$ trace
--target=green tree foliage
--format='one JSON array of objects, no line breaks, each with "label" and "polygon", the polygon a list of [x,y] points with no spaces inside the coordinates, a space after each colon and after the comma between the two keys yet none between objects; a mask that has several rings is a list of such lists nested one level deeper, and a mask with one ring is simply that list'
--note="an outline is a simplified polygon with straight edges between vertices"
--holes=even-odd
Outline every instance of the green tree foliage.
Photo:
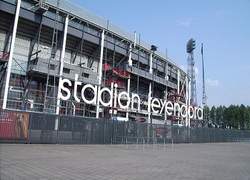
[{"label": "green tree foliage", "polygon": [[236,105],[230,105],[229,107],[221,106],[217,107],[213,106],[210,110],[208,107],[204,113],[205,115],[205,112],[207,116],[203,116],[208,118],[206,120],[208,124],[208,127],[218,127],[222,128],[239,129],[250,129],[250,106],[244,106],[242,103],[239,107],[239,105],[235,106]]}]

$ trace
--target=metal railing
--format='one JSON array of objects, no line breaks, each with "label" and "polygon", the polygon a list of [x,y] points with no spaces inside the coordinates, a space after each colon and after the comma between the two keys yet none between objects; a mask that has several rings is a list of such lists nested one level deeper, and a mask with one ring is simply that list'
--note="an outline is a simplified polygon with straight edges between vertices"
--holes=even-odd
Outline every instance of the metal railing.
[{"label": "metal railing", "polygon": [[[117,144],[121,144],[125,146],[127,148],[130,146],[128,145],[136,146],[137,149],[140,146],[142,146],[143,149],[145,149],[145,147],[150,147],[151,144],[154,150],[156,148],[160,145],[163,145],[163,148],[166,149],[166,140],[170,139],[171,147],[173,150],[173,143],[174,143],[172,138],[166,138],[148,137],[133,137],[121,136],[117,136],[115,141],[114,142],[112,141],[110,142]],[[119,139],[120,137],[121,141],[117,141],[117,137]]]},{"label": "metal railing", "polygon": [[250,142],[250,138],[234,138],[232,139],[228,139],[228,142]]}]

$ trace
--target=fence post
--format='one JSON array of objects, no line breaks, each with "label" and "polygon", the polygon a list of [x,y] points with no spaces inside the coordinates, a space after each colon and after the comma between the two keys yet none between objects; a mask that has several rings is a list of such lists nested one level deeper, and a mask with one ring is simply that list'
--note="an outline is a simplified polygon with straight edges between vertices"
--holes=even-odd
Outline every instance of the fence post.
[{"label": "fence post", "polygon": [[[107,123],[106,118],[105,117],[103,120],[103,144],[106,144],[106,133],[107,127],[106,129],[107,125],[106,123]],[[111,140],[112,141],[112,137]],[[112,144],[112,142],[110,143]]]},{"label": "fence post", "polygon": [[[56,138],[56,144],[60,143],[59,142],[59,133],[61,125],[61,117],[58,117],[54,116],[59,119],[58,122],[58,128],[56,130],[56,135],[57,133]],[[58,115],[57,114],[57,116],[58,116]]]},{"label": "fence post", "polygon": [[32,121],[33,113],[30,113],[29,118],[29,123],[28,128],[29,126],[28,133],[28,144],[32,143],[31,142],[30,138],[31,136],[31,134],[32,130],[31,132],[32,128]]}]

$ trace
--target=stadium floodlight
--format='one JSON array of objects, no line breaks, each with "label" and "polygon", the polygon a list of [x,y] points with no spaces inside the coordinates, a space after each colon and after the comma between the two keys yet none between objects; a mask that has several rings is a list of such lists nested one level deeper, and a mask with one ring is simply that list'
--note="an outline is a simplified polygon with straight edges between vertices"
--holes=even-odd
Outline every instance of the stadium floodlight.
[{"label": "stadium floodlight", "polygon": [[188,41],[187,46],[187,53],[191,53],[195,48],[196,47],[196,43],[194,39],[192,38]]},{"label": "stadium floodlight", "polygon": [[157,46],[153,45],[151,45],[151,49],[150,50],[154,52],[157,51]]}]

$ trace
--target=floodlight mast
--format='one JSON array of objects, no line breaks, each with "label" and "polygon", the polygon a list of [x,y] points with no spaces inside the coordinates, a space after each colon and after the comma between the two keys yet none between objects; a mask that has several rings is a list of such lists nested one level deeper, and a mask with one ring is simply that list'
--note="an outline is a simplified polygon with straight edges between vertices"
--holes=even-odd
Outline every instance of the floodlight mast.
[{"label": "floodlight mast", "polygon": [[189,53],[188,59],[187,62],[188,63],[187,66],[187,73],[190,79],[191,84],[189,85],[191,86],[190,88],[191,94],[190,99],[190,103],[193,105],[197,105],[197,99],[196,86],[195,69],[195,63],[193,50],[195,49],[195,40],[192,38],[188,41],[187,46],[187,53]]},{"label": "floodlight mast", "polygon": [[207,105],[207,98],[205,90],[205,84],[204,69],[204,63],[203,48],[203,43],[201,44],[201,48],[202,62],[202,68],[203,82],[203,97],[202,101],[203,107],[206,107]]}]

